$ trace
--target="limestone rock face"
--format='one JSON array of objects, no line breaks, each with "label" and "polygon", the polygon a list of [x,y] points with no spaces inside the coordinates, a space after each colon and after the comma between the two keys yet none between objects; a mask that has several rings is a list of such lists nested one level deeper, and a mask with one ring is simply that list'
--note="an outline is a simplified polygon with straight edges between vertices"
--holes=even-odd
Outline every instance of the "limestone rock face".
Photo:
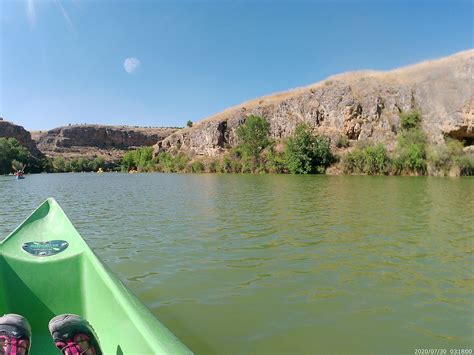
[{"label": "limestone rock face", "polygon": [[144,146],[150,146],[163,139],[175,131],[177,129],[167,128],[135,128],[124,126],[80,125],[59,127],[37,135],[38,146],[41,150],[48,151],[60,150],[64,148],[79,147],[94,147],[106,149],[116,148],[121,149],[125,149]]},{"label": "limestone rock face", "polygon": [[155,145],[155,154],[163,150],[178,149],[201,155],[215,155],[237,144],[235,129],[244,122],[248,115],[259,115],[265,117],[270,124],[272,138],[279,140],[292,134],[298,123],[308,123],[316,133],[327,135],[335,141],[341,135],[353,140],[361,141],[384,142],[390,150],[394,147],[396,134],[400,126],[399,113],[416,109],[422,113],[422,128],[432,142],[443,142],[443,135],[449,135],[457,139],[474,140],[473,122],[474,112],[472,75],[473,71],[474,50],[469,50],[449,57],[387,72],[356,72],[334,76],[323,82],[297,89],[253,100],[229,109],[196,123],[191,127],[177,131]]},{"label": "limestone rock face", "polygon": [[125,150],[132,149],[144,146],[152,146],[158,141],[162,140],[177,130],[174,128],[151,128],[120,126],[88,125],[72,125],[70,126],[60,127],[44,132],[34,132],[33,136],[37,143],[38,148],[47,155],[52,156],[56,156],[60,155],[66,158],[71,158],[77,156],[85,156],[90,157],[103,156],[108,160],[120,160]]},{"label": "limestone rock face", "polygon": [[38,149],[35,142],[32,140],[30,132],[24,129],[23,127],[7,121],[0,120],[0,137],[14,138],[18,140],[20,144],[24,146],[33,156],[38,158],[44,156]]}]

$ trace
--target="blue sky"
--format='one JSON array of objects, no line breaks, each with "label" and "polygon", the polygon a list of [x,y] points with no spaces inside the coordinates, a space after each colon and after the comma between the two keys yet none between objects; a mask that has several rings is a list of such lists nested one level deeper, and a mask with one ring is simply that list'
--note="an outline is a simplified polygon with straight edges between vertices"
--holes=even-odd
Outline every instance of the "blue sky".
[{"label": "blue sky", "polygon": [[[330,75],[350,70],[369,69],[385,70],[427,59],[445,56],[473,47],[472,2],[456,0],[436,1],[355,0],[319,1],[158,1],[14,0],[0,0],[0,116],[33,130],[52,128],[70,123],[92,123],[155,126],[183,126],[188,119],[195,121],[252,98],[320,81]],[[123,62],[128,58],[126,69]]]}]

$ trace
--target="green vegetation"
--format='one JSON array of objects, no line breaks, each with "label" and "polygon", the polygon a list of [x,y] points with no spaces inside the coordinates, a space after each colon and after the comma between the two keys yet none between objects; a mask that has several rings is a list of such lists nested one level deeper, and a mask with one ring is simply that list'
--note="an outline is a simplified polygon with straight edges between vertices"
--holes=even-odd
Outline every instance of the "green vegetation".
[{"label": "green vegetation", "polygon": [[382,144],[378,144],[374,146],[372,145],[357,147],[353,150],[345,155],[343,159],[343,172],[350,174],[384,175],[389,173],[391,169],[391,161],[384,145]]},{"label": "green vegetation", "polygon": [[269,134],[270,126],[267,120],[262,117],[252,115],[247,117],[245,123],[236,129],[236,134],[240,141],[240,144],[238,150],[242,157],[244,172],[255,172],[260,164],[260,155],[263,150],[270,145]]},{"label": "green vegetation", "polygon": [[322,136],[317,136],[313,134],[310,127],[305,124],[301,124],[296,127],[295,133],[288,140],[286,147],[286,161],[289,172],[293,174],[305,174],[324,173],[326,169],[333,161],[333,156],[331,152],[329,138]]},{"label": "green vegetation", "polygon": [[89,159],[84,157],[80,157],[69,160],[59,157],[53,159],[44,157],[40,159],[33,157],[26,148],[21,145],[15,138],[2,138],[0,140],[0,174],[6,174],[14,172],[14,170],[20,170],[25,169],[26,172],[34,173],[39,172],[69,172],[96,171],[100,168],[105,169],[106,165],[104,158],[100,157],[93,159]]},{"label": "green vegetation", "polygon": [[286,157],[284,153],[279,152],[275,151],[273,148],[268,151],[266,158],[266,172],[271,173],[284,173],[288,172]]},{"label": "green vegetation", "polygon": [[142,171],[152,171],[154,163],[153,158],[153,147],[143,147],[141,148],[127,152],[122,159],[122,170],[125,171],[135,170]]},{"label": "green vegetation", "polygon": [[12,163],[14,160],[23,164],[27,164],[30,156],[28,150],[22,146],[20,144],[16,139],[12,138],[0,138],[0,174],[7,174],[12,172]]},{"label": "green vegetation", "polygon": [[398,135],[397,140],[397,145],[395,151],[394,166],[396,175],[408,174],[423,175],[427,172],[427,142],[426,135],[418,128],[412,128],[411,130],[405,131]]},{"label": "green vegetation", "polygon": [[188,120],[186,125],[188,126],[186,127],[192,127],[193,126],[193,122],[190,120]]},{"label": "green vegetation", "polygon": [[339,148],[345,148],[349,147],[349,140],[347,136],[343,135],[340,135],[336,141],[336,147]]},{"label": "green vegetation", "polygon": [[420,127],[421,121],[421,115],[417,110],[400,114],[400,124],[402,129],[397,138],[397,144],[391,157],[389,156],[385,147],[381,144],[374,146],[368,145],[355,148],[343,157],[343,172],[353,174],[362,174],[427,175],[425,174],[440,176],[451,175],[474,175],[474,158],[463,152],[463,144],[457,140],[446,139],[445,145],[441,144],[429,147],[427,137]]},{"label": "green vegetation", "polygon": [[464,154],[463,156],[458,157],[457,162],[460,169],[460,175],[463,176],[474,176],[474,157],[470,156]]},{"label": "green vegetation", "polygon": [[1,137],[0,140],[0,174],[7,174],[13,172],[14,169],[19,170],[25,168],[26,172],[41,172],[47,164],[47,161],[42,159],[38,159],[32,156],[26,148],[21,145],[17,139]]},{"label": "green vegetation", "polygon": [[106,168],[106,163],[103,157],[97,157],[93,159],[90,159],[83,157],[74,158],[70,160],[66,160],[61,157],[56,157],[51,161],[52,168],[48,171],[59,172],[94,172]]},{"label": "green vegetation", "polygon": [[446,139],[446,145],[438,145],[430,147],[427,154],[428,162],[428,170],[430,175],[450,175],[451,172],[457,173],[459,169],[459,175],[470,176],[474,176],[474,159],[463,152],[463,144],[459,141],[451,139]]},{"label": "green vegetation", "polygon": [[[120,169],[123,171],[156,172],[213,173],[277,173],[310,174],[324,173],[328,167],[336,161],[340,161],[335,170],[341,169],[348,174],[387,175],[430,175],[441,176],[474,175],[474,154],[463,147],[463,142],[445,137],[445,144],[430,145],[426,136],[421,127],[421,114],[416,111],[400,113],[400,129],[395,146],[390,151],[381,143],[375,145],[361,142],[351,149],[347,136],[342,135],[336,138],[335,146],[339,148],[349,148],[348,152],[336,159],[331,150],[331,141],[328,137],[315,135],[310,126],[303,124],[297,126],[293,135],[284,140],[277,142],[270,139],[270,124],[265,118],[253,115],[247,117],[245,123],[235,130],[238,146],[225,145],[226,152],[216,157],[200,157],[180,151],[179,146],[160,153],[154,156],[152,147],[143,147],[126,153],[121,160]],[[6,174],[25,168],[27,172],[86,172],[102,170],[113,170],[118,167],[101,157],[92,158],[82,157],[67,159],[61,157],[36,159],[15,138],[0,138],[0,174]],[[188,121],[188,127],[192,126],[192,122]]]},{"label": "green vegetation", "polygon": [[402,129],[405,130],[409,130],[419,128],[419,125],[421,121],[421,114],[419,111],[413,110],[414,111],[404,112],[400,113],[400,124]]},{"label": "green vegetation", "polygon": [[[122,160],[122,171],[136,170],[141,171],[176,172],[201,173],[205,172],[216,173],[282,173],[305,174],[323,173],[336,160],[331,150],[331,143],[328,137],[315,135],[307,124],[301,124],[296,127],[294,134],[285,141],[277,143],[269,138],[270,124],[261,116],[248,116],[244,124],[235,130],[239,144],[233,148],[229,147],[225,154],[216,158],[204,157],[197,159],[176,149],[161,152],[153,158],[152,147],[147,147],[128,152]],[[398,175],[402,174],[417,175],[446,175],[451,174],[474,175],[474,159],[463,152],[462,142],[447,140],[446,145],[430,147],[424,134],[420,127],[421,117],[420,112],[401,113],[401,130],[398,135],[396,146],[391,155],[382,143],[374,145],[361,143],[341,157],[341,167],[344,173],[351,174],[384,175]],[[335,145],[340,148],[349,148],[349,141],[346,136],[339,136]],[[53,161],[56,170],[61,161]],[[79,169],[73,164],[73,169]]]},{"label": "green vegetation", "polygon": [[156,156],[155,161],[155,171],[164,172],[184,172],[187,166],[189,159],[185,154],[181,153],[174,155],[170,153],[166,152],[162,152]]},{"label": "green vegetation", "polygon": [[393,167],[396,174],[407,174],[424,175],[427,171],[427,140],[426,136],[420,127],[421,119],[421,114],[417,111],[411,111],[400,114],[400,124],[402,129],[397,138],[397,144],[395,152],[395,157],[393,163]]},{"label": "green vegetation", "polygon": [[196,173],[203,173],[205,171],[205,167],[203,163],[200,161],[193,161],[195,162],[191,163],[191,172]]}]

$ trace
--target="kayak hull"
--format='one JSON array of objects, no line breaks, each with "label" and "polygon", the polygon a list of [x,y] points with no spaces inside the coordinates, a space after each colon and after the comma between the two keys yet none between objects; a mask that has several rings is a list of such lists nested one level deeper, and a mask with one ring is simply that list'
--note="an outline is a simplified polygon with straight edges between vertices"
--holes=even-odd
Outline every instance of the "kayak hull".
[{"label": "kayak hull", "polygon": [[106,354],[187,354],[191,351],[153,316],[149,310],[106,268],[86,244],[54,199],[48,199],[24,222],[0,244],[0,314],[15,313],[25,316],[31,324],[33,332],[31,354],[55,353],[54,345],[47,328],[49,320],[58,314],[73,313],[80,315],[90,322],[98,335],[102,350]]}]

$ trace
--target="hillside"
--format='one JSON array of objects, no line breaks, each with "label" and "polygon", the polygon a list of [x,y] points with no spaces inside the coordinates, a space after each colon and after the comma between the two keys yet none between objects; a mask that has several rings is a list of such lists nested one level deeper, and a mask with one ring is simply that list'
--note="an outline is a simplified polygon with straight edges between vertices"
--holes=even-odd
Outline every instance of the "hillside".
[{"label": "hillside", "polygon": [[243,123],[248,115],[261,115],[269,121],[271,129],[271,137],[278,140],[288,137],[294,130],[298,123],[307,122],[317,133],[327,135],[335,141],[339,136],[345,136],[353,142],[358,141],[384,142],[389,149],[393,148],[400,125],[399,113],[416,109],[422,113],[422,128],[432,143],[442,143],[445,135],[474,144],[474,131],[473,68],[474,50],[469,50],[447,57],[385,72],[366,71],[341,74],[312,85],[255,99],[231,108],[198,122],[192,128],[185,128],[176,132],[155,145],[155,153],[164,150],[180,150],[199,155],[213,156],[236,144],[235,129]]},{"label": "hillside", "polygon": [[90,158],[98,156],[104,157],[107,161],[119,161],[126,150],[132,149],[144,146],[151,146],[157,142],[165,138],[177,130],[176,128],[153,128],[122,126],[88,125],[71,125],[69,126],[60,127],[44,132],[32,132],[32,137],[36,142],[37,146],[42,152],[51,157],[60,156],[67,158],[72,158],[81,156]]},{"label": "hillside", "polygon": [[21,145],[28,149],[32,156],[38,158],[42,157],[42,153],[38,149],[35,142],[32,138],[31,133],[24,129],[24,127],[20,126],[8,121],[1,119],[0,122],[0,137],[13,138],[17,139]]}]

